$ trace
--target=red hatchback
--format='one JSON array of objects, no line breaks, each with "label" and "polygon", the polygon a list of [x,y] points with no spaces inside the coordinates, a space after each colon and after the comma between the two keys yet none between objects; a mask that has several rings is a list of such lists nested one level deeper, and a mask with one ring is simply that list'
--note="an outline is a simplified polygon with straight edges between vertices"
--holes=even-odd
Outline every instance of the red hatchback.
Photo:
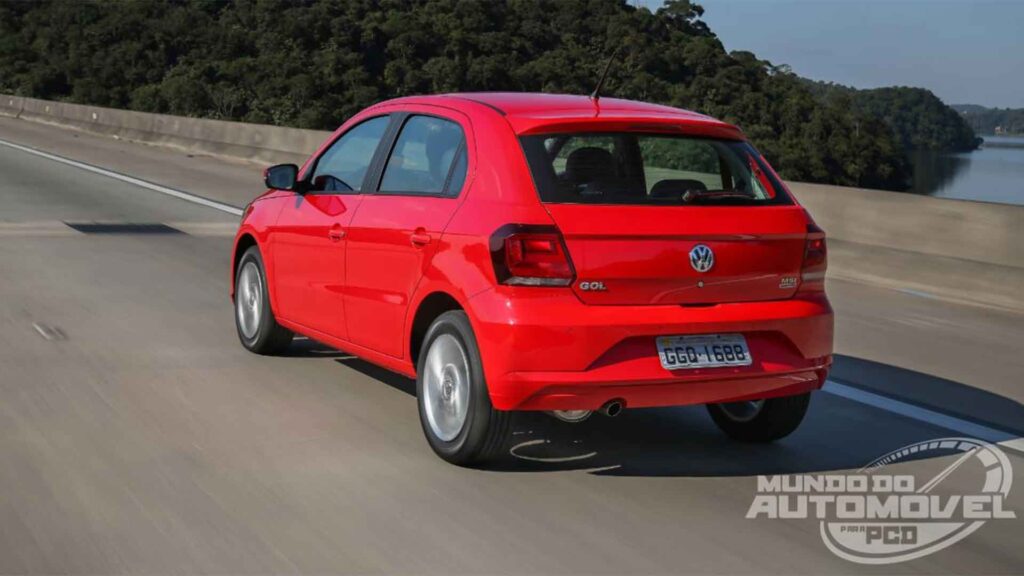
[{"label": "red hatchback", "polygon": [[233,289],[238,333],[245,348],[263,355],[283,350],[297,332],[416,379],[421,425],[432,448],[446,460],[462,464],[493,456],[502,446],[513,411],[547,411],[564,420],[579,421],[596,411],[613,416],[624,408],[706,404],[714,420],[729,436],[748,441],[770,441],[792,433],[804,416],[811,391],[821,387],[832,359],[833,315],[824,291],[825,236],[737,127],[678,108],[607,98],[541,94],[481,93],[400,98],[369,107],[346,122],[301,168],[283,164],[266,170],[267,191],[245,209],[233,252]]}]

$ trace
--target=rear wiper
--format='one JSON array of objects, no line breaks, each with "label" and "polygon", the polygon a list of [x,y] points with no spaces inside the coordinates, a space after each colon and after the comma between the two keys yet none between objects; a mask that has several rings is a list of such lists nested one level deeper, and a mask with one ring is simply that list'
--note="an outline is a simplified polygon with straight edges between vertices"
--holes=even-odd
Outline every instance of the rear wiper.
[{"label": "rear wiper", "polygon": [[733,190],[712,190],[690,189],[685,192],[682,196],[683,203],[695,203],[708,200],[731,200],[754,201],[758,200],[754,196]]}]

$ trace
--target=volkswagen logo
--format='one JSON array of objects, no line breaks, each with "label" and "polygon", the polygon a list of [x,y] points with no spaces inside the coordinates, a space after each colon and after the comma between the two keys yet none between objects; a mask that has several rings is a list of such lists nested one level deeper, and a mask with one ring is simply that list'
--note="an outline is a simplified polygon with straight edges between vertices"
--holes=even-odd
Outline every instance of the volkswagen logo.
[{"label": "volkswagen logo", "polygon": [[707,245],[699,244],[692,248],[689,253],[690,263],[693,269],[702,273],[707,272],[714,266],[714,255],[712,250]]}]

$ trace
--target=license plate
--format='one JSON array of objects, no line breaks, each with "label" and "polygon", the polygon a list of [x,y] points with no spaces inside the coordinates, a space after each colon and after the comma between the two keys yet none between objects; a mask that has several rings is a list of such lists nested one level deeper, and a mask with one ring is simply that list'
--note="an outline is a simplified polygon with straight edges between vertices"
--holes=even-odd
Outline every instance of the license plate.
[{"label": "license plate", "polygon": [[713,334],[715,335],[668,336],[655,338],[661,365],[666,369],[671,370],[714,367],[751,365],[752,359],[745,338],[739,334]]}]

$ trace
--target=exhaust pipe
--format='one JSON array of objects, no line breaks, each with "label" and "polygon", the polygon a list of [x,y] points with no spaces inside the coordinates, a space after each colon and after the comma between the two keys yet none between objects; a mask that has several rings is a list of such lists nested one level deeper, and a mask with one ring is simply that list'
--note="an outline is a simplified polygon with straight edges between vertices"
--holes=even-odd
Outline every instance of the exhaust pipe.
[{"label": "exhaust pipe", "polygon": [[608,417],[616,417],[623,411],[623,403],[619,400],[610,400],[603,405],[598,411],[600,413]]}]

